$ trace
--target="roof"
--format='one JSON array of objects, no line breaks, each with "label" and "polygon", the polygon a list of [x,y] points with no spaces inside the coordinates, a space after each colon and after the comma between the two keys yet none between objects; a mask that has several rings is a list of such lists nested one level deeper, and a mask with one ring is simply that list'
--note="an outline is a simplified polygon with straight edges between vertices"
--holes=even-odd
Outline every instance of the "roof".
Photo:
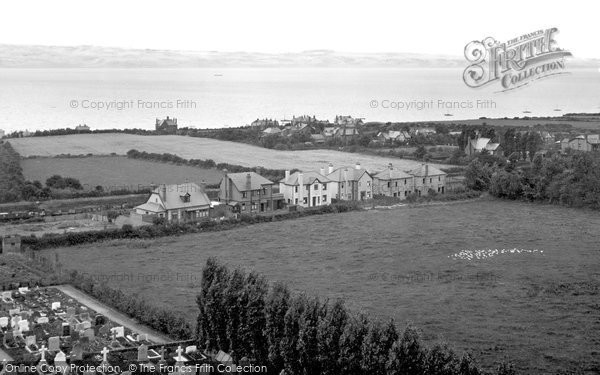
[{"label": "roof", "polygon": [[500,145],[499,143],[489,143],[485,145],[485,150],[492,151],[496,151]]},{"label": "roof", "polygon": [[321,134],[311,134],[311,138],[314,140],[319,141],[324,141],[325,139],[325,137]]},{"label": "roof", "polygon": [[165,126],[163,125],[171,126],[175,126],[178,124],[173,120],[175,119],[167,118],[169,119],[164,119],[159,122],[159,126]]},{"label": "roof", "polygon": [[264,130],[263,133],[270,134],[276,134],[281,133],[281,130],[279,128],[273,127],[271,127]]},{"label": "roof", "polygon": [[162,204],[149,201],[145,203],[134,208],[139,209],[156,213],[160,212],[164,212],[166,210],[164,206]]},{"label": "roof", "polygon": [[408,172],[410,174],[417,177],[433,176],[440,175],[446,175],[446,173],[430,165],[424,164],[422,164],[422,165]]},{"label": "roof", "polygon": [[[199,185],[192,183],[183,183],[185,184],[171,185],[161,185],[153,191],[153,195],[158,194],[162,201],[162,204],[167,210],[184,208],[189,208],[201,206],[210,206],[210,200]],[[189,194],[189,202],[186,202],[181,198]],[[160,192],[161,188],[164,193],[164,198]]]},{"label": "roof", "polygon": [[286,185],[298,185],[298,178],[301,173],[303,181],[302,180],[303,185],[313,184],[317,180],[322,183],[331,182],[331,180],[317,172],[311,171],[307,171],[305,172],[295,172],[287,178],[280,180],[280,182]]},{"label": "roof", "polygon": [[[242,191],[257,190],[261,189],[263,185],[271,185],[275,183],[254,172],[242,172],[240,173],[229,173],[226,175],[230,180],[232,184],[236,187],[238,191]],[[250,177],[250,185],[248,188],[248,174]]]},{"label": "roof", "polygon": [[340,182],[347,181],[358,181],[367,171],[363,169],[358,169],[350,167],[342,167],[335,170],[331,173],[326,176],[330,181]]},{"label": "roof", "polygon": [[479,138],[475,139],[471,139],[471,143],[473,146],[475,150],[483,150],[490,141],[490,138]]},{"label": "roof", "polygon": [[374,177],[380,180],[388,180],[403,179],[412,178],[413,176],[405,172],[400,170],[387,168],[387,169],[377,173]]}]

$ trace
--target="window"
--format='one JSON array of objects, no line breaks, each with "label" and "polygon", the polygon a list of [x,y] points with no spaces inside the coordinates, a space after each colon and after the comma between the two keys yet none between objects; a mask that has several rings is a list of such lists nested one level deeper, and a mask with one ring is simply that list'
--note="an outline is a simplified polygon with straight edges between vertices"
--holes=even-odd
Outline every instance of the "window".
[{"label": "window", "polygon": [[298,202],[298,198],[295,199],[295,203],[297,206]]},{"label": "window", "polygon": [[327,190],[327,184],[323,184],[322,186],[322,190]]},{"label": "window", "polygon": [[245,211],[246,210],[246,206],[245,203],[242,203],[241,208],[242,211]]},{"label": "window", "polygon": [[391,181],[390,183],[388,180],[387,185],[388,188],[391,187]]},{"label": "window", "polygon": [[318,190],[318,184],[314,184],[313,189],[313,190],[317,191],[315,190]]},{"label": "window", "polygon": [[247,193],[246,192],[242,192],[242,198],[247,198]]},{"label": "window", "polygon": [[405,191],[404,194],[405,197],[409,196],[408,195],[408,191]]},{"label": "window", "polygon": [[309,198],[305,197],[303,199],[303,204],[307,204],[308,203],[308,199]]},{"label": "window", "polygon": [[432,183],[432,178],[430,178],[430,183]]},{"label": "window", "polygon": [[253,211],[256,211],[258,207],[259,206],[255,203],[253,203],[251,207],[252,212]]},{"label": "window", "polygon": [[266,189],[267,188],[263,188],[262,191],[263,195],[266,195],[267,194]]},{"label": "window", "polygon": [[295,193],[298,193],[298,186],[295,186]]},{"label": "window", "polygon": [[407,183],[407,179],[404,179],[404,185],[408,184]]},{"label": "window", "polygon": [[398,182],[396,180],[395,185],[396,188],[398,186]]},{"label": "window", "polygon": [[422,183],[425,184],[426,179],[424,178],[423,177]]},{"label": "window", "polygon": [[327,197],[328,196],[324,195],[322,197],[322,202],[325,202],[323,203],[327,202]]},{"label": "window", "polygon": [[441,176],[438,176],[438,181],[441,181]]}]

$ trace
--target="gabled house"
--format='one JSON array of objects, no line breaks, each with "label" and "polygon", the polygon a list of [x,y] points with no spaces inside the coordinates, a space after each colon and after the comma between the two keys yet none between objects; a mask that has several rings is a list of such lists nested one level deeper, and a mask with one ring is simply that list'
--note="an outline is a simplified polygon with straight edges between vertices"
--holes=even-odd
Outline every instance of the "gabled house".
[{"label": "gabled house", "polygon": [[464,151],[468,156],[485,151],[492,155],[501,155],[503,151],[499,143],[492,143],[490,138],[476,137],[478,138],[470,138],[468,141]]},{"label": "gabled house", "polygon": [[283,194],[279,193],[277,184],[254,172],[243,172],[239,173],[226,173],[220,182],[219,201],[233,207],[233,212],[246,213],[254,213],[271,211],[283,208],[284,204]]},{"label": "gabled house", "polygon": [[411,137],[407,132],[403,131],[389,131],[385,132],[379,132],[377,136],[378,140],[382,143],[391,142],[406,142]]},{"label": "gabled house", "polygon": [[[329,193],[331,197],[340,200],[351,200],[355,201],[371,199],[373,195],[373,179],[367,171],[361,168],[361,166],[358,162],[354,167],[343,167],[334,169],[332,164],[329,165],[326,177],[331,181],[329,184]],[[320,173],[324,175],[324,170]]]},{"label": "gabled house", "polygon": [[183,183],[185,184],[169,185],[161,184],[152,192],[147,202],[134,208],[135,213],[142,215],[153,215],[159,218],[164,218],[170,222],[180,222],[201,220],[209,217],[210,201],[203,188],[194,183]]},{"label": "gabled house", "polygon": [[414,192],[414,176],[393,167],[392,163],[390,163],[387,169],[377,173],[373,177],[374,194],[405,199],[410,194]]},{"label": "gabled house", "polygon": [[569,138],[561,140],[561,150],[565,151],[569,149],[581,151],[591,151],[600,150],[600,137],[597,135],[580,135],[573,138]]},{"label": "gabled house", "polygon": [[278,127],[279,125],[278,121],[273,119],[255,119],[249,126],[256,127],[264,128],[269,127]]},{"label": "gabled house", "polygon": [[279,181],[280,191],[288,204],[298,205],[302,207],[310,207],[327,205],[331,202],[330,185],[331,181],[325,176],[317,172],[310,171],[306,172],[296,172],[292,174],[287,170],[283,179]]},{"label": "gabled house", "polygon": [[177,123],[177,119],[175,118],[170,118],[167,115],[166,119],[160,120],[161,119],[156,119],[155,130],[163,134],[176,134],[178,126]]},{"label": "gabled house", "polygon": [[88,132],[90,131],[90,127],[85,124],[82,125],[80,124],[74,128],[78,132]]},{"label": "gabled house", "polygon": [[270,127],[262,131],[262,136],[280,135],[281,134],[281,130],[279,128],[275,127]]},{"label": "gabled house", "polygon": [[438,193],[443,194],[445,193],[446,173],[428,164],[422,164],[422,165],[408,172],[408,173],[414,177],[414,191],[420,196],[427,196],[430,189]]}]

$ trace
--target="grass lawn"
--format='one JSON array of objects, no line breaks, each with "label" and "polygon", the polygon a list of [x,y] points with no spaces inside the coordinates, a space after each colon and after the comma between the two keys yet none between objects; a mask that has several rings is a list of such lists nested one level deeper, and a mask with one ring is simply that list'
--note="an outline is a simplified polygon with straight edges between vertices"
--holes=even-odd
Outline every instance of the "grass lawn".
[{"label": "grass lawn", "polygon": [[[600,314],[600,255],[598,251],[600,218],[596,212],[549,206],[490,200],[476,202],[328,215],[257,225],[230,231],[148,240],[116,241],[43,251],[52,260],[56,251],[65,267],[87,273],[132,293],[139,293],[152,301],[180,309],[192,320],[197,315],[195,296],[199,289],[201,270],[207,258],[213,255],[231,265],[254,269],[264,274],[272,281],[280,280],[288,283],[293,289],[330,298],[344,298],[350,307],[383,318],[393,317],[401,327],[409,320],[422,329],[426,340],[444,339],[460,351],[468,349],[483,366],[490,369],[507,355],[523,374],[537,374],[579,370],[598,371],[600,364]],[[510,249],[514,248],[533,251],[500,253],[491,257],[469,260],[452,256],[464,250]]]},{"label": "grass lawn", "polygon": [[[198,138],[183,136],[147,136],[124,134],[82,134],[78,135],[43,137],[31,137],[8,140],[23,157],[32,156],[53,156],[62,154],[83,155],[91,154],[98,155],[108,155],[112,153],[123,155],[132,148],[141,151],[160,153],[171,153],[187,159],[213,159],[216,163],[223,162],[250,167],[260,166],[272,169],[285,169],[318,170],[322,167],[326,167],[331,161],[335,167],[351,165],[359,161],[367,170],[383,170],[391,161],[398,169],[408,170],[420,165],[418,161],[328,150],[278,151],[240,143],[216,140],[207,138]],[[437,167],[441,166],[432,164]]]},{"label": "grass lawn", "polygon": [[132,159],[122,156],[98,156],[94,157],[70,158],[35,158],[22,160],[21,164],[25,178],[29,180],[38,180],[44,183],[47,178],[55,174],[77,178],[86,190],[92,190],[98,185],[103,186],[104,191],[124,189],[135,191],[142,187],[147,187],[152,184],[167,183],[183,183],[187,180],[198,183],[203,180],[208,184],[218,184],[222,175],[220,171],[212,169],[203,169],[187,166],[181,166],[163,163]]}]

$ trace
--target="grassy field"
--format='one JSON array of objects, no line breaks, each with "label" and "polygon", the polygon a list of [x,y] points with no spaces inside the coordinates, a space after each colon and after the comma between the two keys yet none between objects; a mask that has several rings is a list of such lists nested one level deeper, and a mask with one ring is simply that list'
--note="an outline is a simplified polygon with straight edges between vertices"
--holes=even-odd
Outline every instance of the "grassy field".
[{"label": "grassy field", "polygon": [[43,158],[23,159],[21,164],[25,178],[29,180],[38,180],[44,183],[47,178],[55,174],[77,178],[82,184],[86,190],[92,190],[98,185],[103,186],[104,190],[117,190],[125,188],[132,191],[136,191],[141,187],[147,187],[152,184],[167,183],[183,183],[187,180],[198,183],[203,180],[208,184],[218,184],[223,174],[217,170],[205,169],[132,159],[122,156],[99,156],[97,157],[71,158]]},{"label": "grassy field", "polygon": [[[468,350],[488,369],[507,355],[524,374],[555,373],[560,370],[600,371],[600,303],[600,255],[598,251],[600,216],[595,212],[540,205],[485,200],[476,202],[330,215],[263,224],[226,232],[200,234],[150,240],[120,241],[43,251],[51,259],[57,251],[63,264],[130,292],[142,294],[151,301],[183,309],[192,320],[196,316],[195,296],[199,288],[201,268],[208,257],[215,256],[229,264],[259,271],[273,281],[285,281],[294,289],[331,298],[344,298],[349,306],[382,317],[394,317],[401,326],[410,320],[421,328],[427,340],[445,339],[460,350]],[[455,257],[462,250],[482,250],[499,249],[498,254],[468,261],[465,256]],[[501,249],[526,249],[526,251],[502,253]]]},{"label": "grassy field", "polygon": [[172,153],[184,158],[212,159],[218,163],[223,162],[251,167],[260,166],[273,169],[286,169],[317,170],[331,162],[336,166],[351,165],[358,161],[369,170],[382,170],[391,162],[398,168],[406,170],[411,169],[419,165],[417,161],[327,150],[281,151],[267,149],[246,144],[209,139],[183,136],[144,136],[124,134],[82,134],[78,135],[43,137],[34,137],[11,139],[10,142],[22,156],[53,156],[62,154],[85,155],[90,153],[96,155],[108,155],[112,153],[123,155],[130,149],[136,149],[142,151],[160,153]]}]

